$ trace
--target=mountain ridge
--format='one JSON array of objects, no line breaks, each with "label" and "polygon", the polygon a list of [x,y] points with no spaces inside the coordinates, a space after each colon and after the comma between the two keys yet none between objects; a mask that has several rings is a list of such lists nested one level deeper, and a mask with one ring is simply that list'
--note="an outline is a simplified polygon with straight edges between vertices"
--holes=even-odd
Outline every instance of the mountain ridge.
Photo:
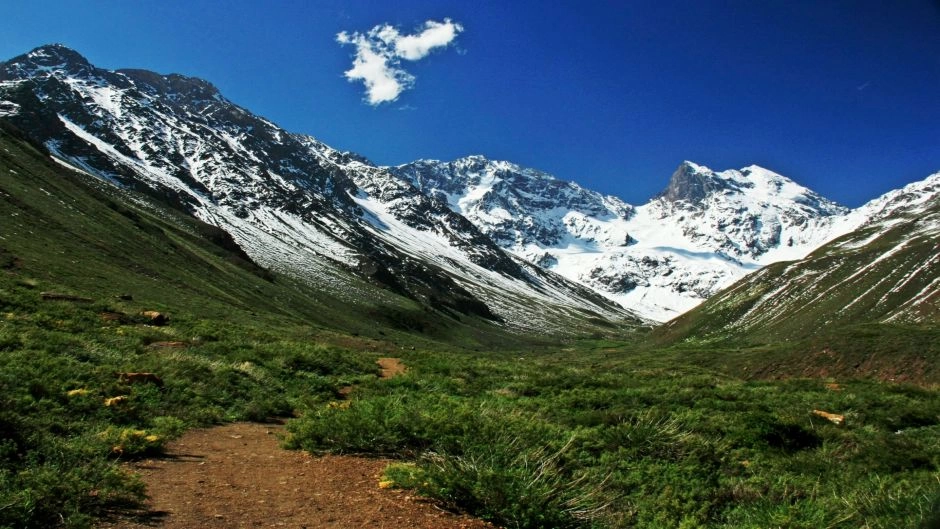
[{"label": "mountain ridge", "polygon": [[682,162],[663,191],[643,205],[631,205],[616,197],[602,195],[538,170],[476,155],[449,161],[423,160],[388,168],[429,195],[434,196],[468,218],[506,250],[585,285],[655,321],[665,321],[689,309],[756,269],[774,262],[801,258],[823,243],[856,228],[867,220],[867,208],[847,209],[781,175],[755,165],[718,172],[689,161]]},{"label": "mountain ridge", "polygon": [[[417,199],[416,210],[396,207],[395,196],[386,192],[397,184],[381,169],[365,165],[361,157],[337,151],[311,137],[290,133],[223,98],[211,84],[197,79],[135,70],[104,71],[79,60],[60,45],[40,48],[0,64],[0,98],[15,110],[4,117],[31,134],[57,156],[80,169],[113,182],[165,198],[201,220],[226,229],[259,264],[311,282],[352,300],[360,296],[336,270],[350,270],[393,292],[405,295],[458,318],[464,315],[483,318],[530,330],[549,328],[565,333],[564,321],[600,319],[637,323],[629,312],[582,287],[509,256],[471,225],[432,200]],[[382,211],[392,215],[383,222]]]},{"label": "mountain ridge", "polygon": [[[638,207],[531,168],[474,154],[448,162],[421,160],[393,167],[378,167],[355,153],[338,151],[309,136],[288,132],[225,99],[211,83],[197,78],[132,69],[100,70],[71,49],[53,44],[0,63],[0,114],[27,130],[57,156],[90,173],[172,201],[203,220],[224,227],[263,265],[292,274],[324,276],[316,279],[330,288],[331,266],[353,269],[394,291],[426,300],[445,310],[498,319],[515,312],[529,316],[509,318],[523,325],[540,317],[501,292],[519,289],[549,305],[560,305],[558,316],[574,311],[620,318],[632,313],[648,321],[663,322],[685,312],[746,275],[770,263],[802,258],[824,243],[857,228],[877,214],[873,206],[850,211],[779,174],[755,165],[718,172],[690,161],[681,163],[662,192]],[[916,189],[894,197],[899,204],[918,199]]]}]

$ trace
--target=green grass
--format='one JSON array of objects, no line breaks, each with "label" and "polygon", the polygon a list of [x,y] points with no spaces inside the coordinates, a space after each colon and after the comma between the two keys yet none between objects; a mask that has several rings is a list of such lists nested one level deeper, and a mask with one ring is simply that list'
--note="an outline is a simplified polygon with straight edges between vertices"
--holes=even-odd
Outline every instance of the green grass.
[{"label": "green grass", "polygon": [[[375,353],[344,351],[315,342],[303,327],[248,328],[175,314],[168,327],[152,327],[139,322],[107,322],[101,319],[102,306],[42,300],[36,290],[15,284],[15,276],[0,273],[0,358],[0,527],[87,527],[95,517],[131,506],[139,498],[143,488],[116,465],[119,461],[160,453],[165,443],[187,428],[237,420],[263,420],[292,414],[294,410],[334,398],[339,387],[376,376]],[[163,385],[122,383],[116,374],[125,372],[152,372],[162,380]],[[189,346],[179,349],[153,347],[155,341],[184,340]],[[124,397],[110,407],[104,403],[112,397]]]},{"label": "green grass", "polygon": [[[391,455],[418,462],[403,476],[392,471],[386,477],[508,527],[915,527],[930,511],[940,488],[940,400],[935,390],[863,380],[842,381],[838,391],[827,388],[824,380],[746,381],[685,363],[681,357],[649,353],[607,355],[582,351],[521,358],[495,354],[478,356],[417,354],[407,357],[412,370],[402,379],[368,382],[347,406],[317,406],[289,424],[292,446],[309,450]],[[813,414],[815,408],[846,415],[846,424],[840,427]]]}]

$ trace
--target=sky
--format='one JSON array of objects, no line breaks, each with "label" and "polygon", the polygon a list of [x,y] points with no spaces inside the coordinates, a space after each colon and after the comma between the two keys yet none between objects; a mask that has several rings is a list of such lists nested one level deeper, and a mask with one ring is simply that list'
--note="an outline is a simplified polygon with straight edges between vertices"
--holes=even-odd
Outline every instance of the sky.
[{"label": "sky", "polygon": [[940,171],[940,2],[933,0],[760,0],[480,1],[200,0],[87,0],[81,1],[5,0],[0,28],[0,61],[49,43],[65,43],[103,69],[140,68],[199,77],[214,83],[227,98],[293,132],[309,134],[338,149],[354,151],[381,165],[394,165],[422,158],[449,160],[472,154],[508,160],[640,205],[665,187],[672,172],[685,159],[719,170],[758,164],[785,175],[839,203],[854,207],[887,191]]}]

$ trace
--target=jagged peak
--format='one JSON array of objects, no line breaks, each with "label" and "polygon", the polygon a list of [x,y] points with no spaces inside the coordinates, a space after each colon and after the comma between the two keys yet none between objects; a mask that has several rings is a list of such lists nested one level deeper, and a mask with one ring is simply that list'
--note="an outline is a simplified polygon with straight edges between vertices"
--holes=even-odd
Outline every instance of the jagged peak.
[{"label": "jagged peak", "polygon": [[441,165],[462,166],[473,165],[481,167],[498,166],[503,166],[516,168],[521,171],[523,169],[516,164],[505,160],[495,160],[481,154],[470,154],[447,161],[438,159],[420,159],[404,164],[399,165],[398,167],[403,167],[411,165]]},{"label": "jagged peak", "polygon": [[692,204],[698,204],[713,192],[735,187],[729,180],[718,176],[715,172],[708,168],[689,161],[683,161],[672,175],[666,189],[654,198],[672,202],[686,201]]},{"label": "jagged peak", "polygon": [[[121,82],[110,76],[114,73],[121,75],[137,84],[141,88],[148,89],[161,94],[173,94],[189,100],[223,99],[218,90],[212,83],[203,79],[173,73],[165,75],[142,69],[122,69],[114,72],[97,68],[78,52],[62,44],[48,44],[36,48],[28,52],[0,64],[8,77],[24,78],[29,77],[41,77],[49,75],[74,77],[99,80],[103,78],[111,82]],[[4,74],[0,70],[0,78]]]},{"label": "jagged peak", "polygon": [[698,164],[689,160],[684,160],[680,165],[678,169],[686,168],[691,171],[701,173],[708,173],[713,172],[711,169],[703,165]]},{"label": "jagged peak", "polygon": [[377,165],[365,156],[355,152],[351,151],[342,151],[341,154],[349,159],[360,163],[367,166],[375,167]]},{"label": "jagged peak", "polygon": [[94,68],[84,56],[72,49],[62,44],[48,44],[36,48],[26,53],[13,58],[1,64],[7,68],[14,68],[32,73],[56,71],[64,71],[71,74],[76,74],[90,70]]},{"label": "jagged peak", "polygon": [[940,172],[936,172],[922,180],[910,183],[899,189],[892,190],[868,202],[857,209],[865,215],[875,219],[884,217],[900,209],[907,210],[911,213],[919,211],[922,206],[928,206],[935,203],[940,193]]},{"label": "jagged peak", "polygon": [[673,174],[666,189],[653,198],[673,203],[683,201],[693,205],[698,205],[708,197],[718,193],[753,193],[767,197],[777,196],[809,205],[817,204],[825,209],[841,209],[841,207],[789,178],[767,168],[754,164],[738,169],[730,169],[718,172],[690,161],[683,161]]},{"label": "jagged peak", "polygon": [[755,164],[752,164],[738,170],[743,174],[747,174],[755,172],[761,172],[770,174],[778,176],[783,176],[771,170]]}]

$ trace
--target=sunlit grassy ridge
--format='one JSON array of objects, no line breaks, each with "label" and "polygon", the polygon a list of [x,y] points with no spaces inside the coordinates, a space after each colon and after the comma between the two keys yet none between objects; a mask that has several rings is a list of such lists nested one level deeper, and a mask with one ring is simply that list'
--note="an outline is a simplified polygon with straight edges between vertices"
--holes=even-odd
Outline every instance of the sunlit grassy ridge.
[{"label": "sunlit grassy ridge", "polygon": [[940,269],[940,204],[934,200],[914,209],[903,208],[883,219],[822,246],[802,261],[775,263],[749,276],[685,314],[655,330],[653,343],[677,347],[697,356],[700,351],[722,350],[713,356],[712,363],[725,362],[738,367],[750,367],[750,376],[870,376],[890,380],[903,380],[932,385],[940,384],[940,292],[936,289]]}]

